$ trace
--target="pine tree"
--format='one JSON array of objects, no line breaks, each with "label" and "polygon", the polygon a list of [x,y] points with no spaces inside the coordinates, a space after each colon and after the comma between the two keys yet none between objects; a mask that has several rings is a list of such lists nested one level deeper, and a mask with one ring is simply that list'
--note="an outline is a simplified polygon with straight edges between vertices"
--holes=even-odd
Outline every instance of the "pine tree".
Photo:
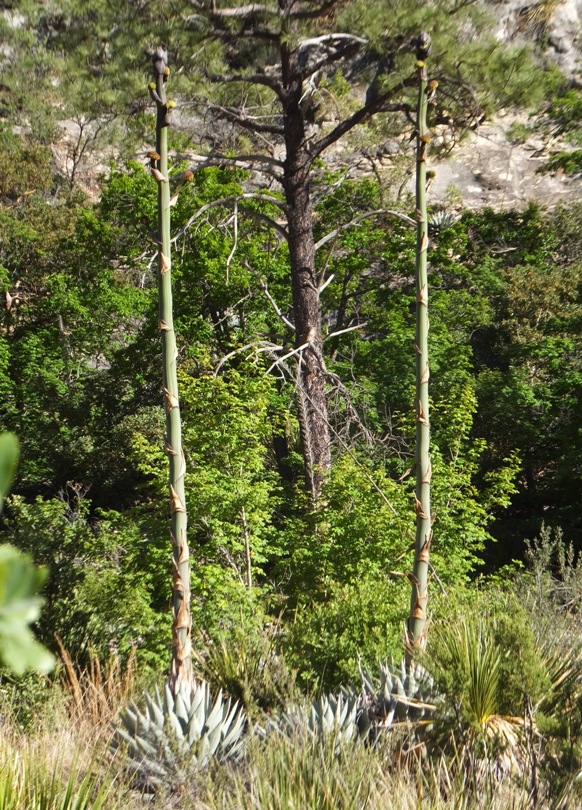
[{"label": "pine tree", "polygon": [[[461,65],[466,64],[468,74],[484,64],[479,48],[491,46],[484,37],[478,45],[460,43],[461,16],[479,15],[471,6],[454,7],[455,15],[447,16],[453,8],[444,0],[428,9],[424,3],[391,4],[327,1],[317,4],[304,0],[283,0],[250,5],[206,5],[195,0],[189,24],[213,40],[214,50],[207,49],[206,77],[216,88],[204,102],[205,113],[213,119],[211,164],[222,157],[226,164],[245,165],[281,185],[284,198],[283,221],[272,224],[288,241],[291,282],[298,409],[306,480],[314,502],[318,501],[326,475],[331,468],[332,433],[326,389],[329,377],[324,354],[320,292],[332,279],[316,273],[316,251],[328,238],[314,239],[313,175],[328,151],[341,139],[380,116],[385,132],[396,136],[414,124],[413,89],[417,82],[408,60],[421,21],[435,22],[436,43],[439,53],[439,80],[447,86],[447,111],[435,109],[437,119],[466,126],[483,116],[483,107]],[[325,126],[317,115],[335,80],[346,85],[349,102],[336,106],[334,122]],[[232,133],[243,133],[250,153],[236,155],[222,144],[237,145]],[[222,72],[213,72],[214,65],[222,66]]]}]

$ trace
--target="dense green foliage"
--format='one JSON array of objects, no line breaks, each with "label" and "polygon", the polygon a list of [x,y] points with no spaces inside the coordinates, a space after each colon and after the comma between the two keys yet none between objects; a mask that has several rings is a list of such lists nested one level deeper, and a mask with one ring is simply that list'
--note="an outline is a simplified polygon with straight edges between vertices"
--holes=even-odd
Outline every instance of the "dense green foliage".
[{"label": "dense green foliage", "polygon": [[[428,122],[443,149],[500,107],[543,105],[539,123],[513,127],[516,141],[529,131],[566,138],[572,150],[551,155],[547,170],[580,173],[580,93],[553,69],[542,69],[533,48],[497,42],[480,3],[342,2],[325,20],[318,12],[289,20],[268,0],[249,16],[188,0],[162,4],[16,0],[0,10],[0,102],[0,425],[19,437],[22,458],[0,524],[0,710],[38,728],[63,695],[35,677],[8,685],[15,673],[52,664],[29,630],[54,651],[61,643],[77,729],[90,717],[107,730],[129,688],[113,683],[134,651],[143,678],[160,677],[169,664],[172,579],[156,275],[157,185],[142,154],[153,145],[154,122],[145,90],[149,65],[144,53],[164,41],[169,46],[178,122],[169,134],[173,177],[194,165],[193,182],[172,185],[172,268],[190,547],[194,657],[198,673],[242,703],[254,724],[315,689],[357,688],[361,673],[402,657],[402,630],[408,613],[414,536],[415,362],[415,205],[400,185],[414,163],[411,84],[411,38],[429,27],[434,40],[430,66],[439,88],[429,105]],[[582,763],[582,651],[580,628],[582,522],[578,505],[582,483],[582,205],[502,211],[429,208],[430,388],[433,538],[429,574],[431,629],[424,662],[442,695],[429,733],[415,736],[446,776],[428,766],[396,774],[414,801],[439,806],[457,791],[467,806],[491,788],[483,769],[520,772],[519,800],[537,802],[543,791],[569,796]],[[395,106],[365,120],[344,139],[345,151],[322,152],[311,171],[317,280],[321,287],[323,358],[333,463],[316,506],[305,490],[297,385],[291,265],[277,155],[282,155],[279,98],[267,78],[278,75],[280,54],[311,37],[302,65],[324,54],[328,63],[305,75],[302,113],[310,145],[393,84]],[[210,774],[207,806],[308,806],[325,796],[328,807],[392,806],[386,764],[396,759],[381,746],[346,750],[302,738],[271,738],[271,746],[253,740],[244,764]],[[31,802],[30,781],[54,803],[77,791],[88,808],[106,800],[111,772],[95,783],[93,761],[48,783],[45,770],[12,767],[13,743],[1,740],[0,765],[15,808]],[[379,151],[384,155],[380,173],[356,172],[356,157]],[[232,125],[241,112],[273,126],[271,133]],[[204,787],[184,782],[182,799],[195,805]],[[166,724],[150,705],[153,739]],[[209,73],[221,73],[253,80],[209,82]],[[109,679],[100,668],[112,655],[119,667]],[[349,39],[318,39],[334,28]],[[0,497],[11,473],[0,466]],[[214,165],[196,170],[202,154]]]},{"label": "dense green foliage", "polygon": [[[239,632],[259,633],[265,614],[284,615],[283,641],[290,661],[308,682],[334,683],[357,673],[359,655],[368,664],[399,649],[400,624],[406,612],[406,573],[413,517],[411,476],[413,369],[413,231],[399,220],[364,219],[339,235],[323,260],[336,276],[323,295],[329,334],[358,323],[361,328],[327,340],[329,369],[338,381],[331,399],[336,461],[325,490],[326,509],[313,515],[303,493],[292,377],[272,361],[290,351],[285,327],[264,295],[263,285],[284,313],[289,311],[285,246],[250,214],[239,212],[239,242],[232,256],[232,221],[224,206],[213,206],[178,238],[174,267],[192,548],[195,623],[217,640]],[[104,652],[138,646],[146,660],[161,665],[167,645],[168,570],[163,521],[158,505],[165,484],[152,253],[143,248],[155,211],[155,184],[138,163],[110,174],[98,206],[48,204],[38,193],[3,211],[7,237],[2,246],[3,288],[13,296],[2,337],[3,423],[22,437],[22,463],[5,524],[5,537],[50,566],[43,639],[56,631],[77,655],[90,645]],[[580,532],[573,497],[580,480],[578,411],[580,371],[579,241],[571,211],[548,218],[534,207],[518,214],[472,213],[434,234],[431,258],[432,312],[431,323],[434,523],[433,566],[444,587],[467,580],[486,551],[489,562],[520,554],[520,539],[535,530],[541,515]],[[236,170],[208,169],[182,190],[173,211],[176,233],[204,204],[240,194],[244,176]],[[377,206],[377,185],[344,181],[320,206],[318,234]],[[501,536],[517,514],[527,519],[507,550],[491,546],[491,526]],[[269,203],[253,201],[255,210],[268,210]]]},{"label": "dense green foliage", "polygon": [[549,160],[541,167],[540,172],[562,172],[568,175],[578,176],[582,170],[582,151],[579,147],[582,141],[582,134],[580,128],[580,114],[582,110],[582,96],[578,87],[570,87],[569,83],[561,82],[556,88],[545,108],[545,114],[535,128],[542,132],[550,142],[558,136],[564,142],[559,150],[551,149]]}]

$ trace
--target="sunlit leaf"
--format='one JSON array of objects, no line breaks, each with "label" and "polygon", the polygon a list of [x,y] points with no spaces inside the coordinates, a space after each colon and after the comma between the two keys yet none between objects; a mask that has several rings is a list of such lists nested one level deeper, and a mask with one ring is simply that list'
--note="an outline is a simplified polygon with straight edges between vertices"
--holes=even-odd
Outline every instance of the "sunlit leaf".
[{"label": "sunlit leaf", "polygon": [[18,675],[30,669],[42,672],[49,672],[54,665],[54,657],[41,645],[35,639],[29,625],[38,619],[43,600],[37,592],[45,577],[44,570],[35,568],[30,558],[8,545],[1,545],[0,550],[0,662]]},{"label": "sunlit leaf", "polygon": [[3,501],[7,494],[14,476],[18,459],[19,451],[18,441],[15,435],[8,433],[0,435],[0,512],[2,509]]}]

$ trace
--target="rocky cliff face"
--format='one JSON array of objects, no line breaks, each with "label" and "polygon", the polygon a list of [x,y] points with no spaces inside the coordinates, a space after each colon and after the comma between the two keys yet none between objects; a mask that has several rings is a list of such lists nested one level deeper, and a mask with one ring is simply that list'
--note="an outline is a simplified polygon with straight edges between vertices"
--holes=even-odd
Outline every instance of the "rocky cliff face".
[{"label": "rocky cliff face", "polygon": [[580,179],[568,177],[560,173],[553,174],[540,174],[539,169],[548,161],[549,149],[539,138],[532,138],[521,144],[515,144],[508,135],[509,128],[516,119],[514,115],[502,114],[496,121],[482,125],[454,150],[451,157],[437,163],[435,180],[431,189],[431,200],[438,202],[448,202],[461,201],[465,207],[474,208],[489,206],[499,209],[522,207],[530,201],[536,201],[551,209],[562,202],[582,198],[582,184]]},{"label": "rocky cliff face", "polygon": [[[498,208],[520,207],[532,199],[552,208],[565,200],[580,199],[582,195],[582,180],[561,175],[538,174],[538,170],[547,161],[550,151],[568,147],[564,144],[542,142],[541,138],[533,137],[518,145],[508,135],[511,125],[516,123],[527,123],[527,117],[501,113],[495,121],[487,122],[454,149],[450,158],[439,162],[436,168],[437,174],[431,190],[432,201],[443,201],[460,198],[465,206],[472,208],[488,205]],[[535,37],[546,44],[547,59],[556,63],[575,85],[582,85],[582,0],[547,0],[527,5],[521,0],[508,0],[504,2],[490,2],[489,6],[497,21],[497,35],[500,40],[511,42]]]},{"label": "rocky cliff face", "polygon": [[579,50],[582,39],[582,0],[544,0],[527,4],[522,0],[502,0],[496,3],[489,0],[488,5],[497,22],[497,35],[499,39],[508,42],[533,36],[547,43],[547,57],[552,59],[569,78],[580,82],[581,55]]},{"label": "rocky cliff face", "polygon": [[[512,125],[530,123],[527,116],[501,111],[494,120],[485,122],[452,150],[449,157],[435,163],[436,177],[431,188],[431,203],[456,203],[471,208],[490,206],[500,209],[525,206],[531,199],[551,208],[565,201],[582,198],[582,179],[567,177],[561,174],[540,174],[538,170],[546,163],[551,152],[569,148],[566,144],[533,136],[520,144],[510,137]],[[486,0],[496,23],[496,35],[501,41],[517,43],[534,38],[544,46],[548,63],[556,63],[574,85],[582,86],[582,0],[543,0],[526,5],[524,0]],[[62,141],[55,149],[55,161],[64,175],[70,174],[69,155],[74,151],[79,132],[75,122],[63,122]],[[104,164],[83,171],[83,182],[88,192],[97,199],[99,192],[99,173],[107,170]],[[331,160],[345,166],[352,157],[349,145],[340,141]],[[403,145],[395,142],[392,149],[389,144],[383,157],[377,156],[376,162],[388,169]],[[186,128],[195,131],[201,124],[197,119],[182,120]],[[370,166],[362,163],[362,172],[370,171]],[[407,188],[413,192],[412,180]],[[432,132],[438,140],[439,132]]]}]

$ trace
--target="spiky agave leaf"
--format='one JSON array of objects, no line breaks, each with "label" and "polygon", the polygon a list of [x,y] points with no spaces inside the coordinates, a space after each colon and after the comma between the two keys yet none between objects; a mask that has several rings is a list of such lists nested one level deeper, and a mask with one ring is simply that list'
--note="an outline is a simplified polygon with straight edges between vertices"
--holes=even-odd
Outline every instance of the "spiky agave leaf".
[{"label": "spiky agave leaf", "polygon": [[343,687],[339,693],[320,696],[307,705],[295,704],[289,705],[280,717],[269,719],[266,728],[255,728],[255,732],[266,738],[272,732],[290,735],[307,733],[322,738],[333,735],[337,745],[356,738],[376,738],[380,729],[388,729],[401,723],[418,724],[421,720],[426,724],[430,719],[440,698],[433,680],[419,664],[412,664],[408,671],[403,661],[399,668],[381,663],[377,677],[366,670],[361,672],[362,683],[360,692],[352,687]]},{"label": "spiky agave leaf", "polygon": [[417,663],[413,662],[407,667],[403,660],[398,667],[384,662],[379,665],[378,675],[374,676],[368,671],[362,672],[361,703],[358,721],[360,733],[376,735],[380,729],[390,729],[394,724],[408,722],[413,723],[428,722],[441,698],[433,680],[426,670]]},{"label": "spiky agave leaf", "polygon": [[428,225],[429,233],[433,234],[452,227],[456,221],[456,217],[451,213],[444,210],[435,210],[428,217]]},{"label": "spiky agave leaf", "polygon": [[191,687],[183,683],[176,695],[167,684],[162,693],[156,688],[155,693],[144,692],[144,709],[133,700],[121,715],[121,724],[115,730],[112,748],[124,750],[129,760],[128,767],[140,785],[151,788],[164,783],[170,786],[182,784],[196,770],[204,767],[212,757],[228,758],[238,755],[244,743],[246,717],[239,703],[223,699],[222,691],[213,701],[207,682],[197,682]]},{"label": "spiky agave leaf", "polygon": [[323,695],[315,699],[309,704],[293,704],[287,707],[280,717],[271,719],[263,733],[265,737],[272,731],[293,735],[307,732],[315,737],[325,738],[332,735],[338,745],[358,736],[358,718],[360,699],[358,695],[345,691],[339,694]]},{"label": "spiky agave leaf", "polygon": [[345,740],[353,739],[357,732],[358,700],[356,696],[340,695],[324,695],[312,701],[309,717],[309,727],[316,734],[333,734]]}]

